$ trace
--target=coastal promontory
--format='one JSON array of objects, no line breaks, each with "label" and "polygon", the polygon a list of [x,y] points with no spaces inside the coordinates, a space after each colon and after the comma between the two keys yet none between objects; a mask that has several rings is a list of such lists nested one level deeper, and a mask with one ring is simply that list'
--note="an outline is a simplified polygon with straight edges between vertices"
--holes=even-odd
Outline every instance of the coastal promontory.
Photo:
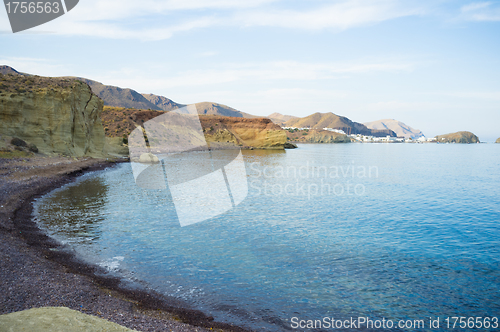
[{"label": "coastal promontory", "polygon": [[480,143],[480,141],[478,137],[472,133],[467,131],[459,131],[459,132],[436,136],[436,141],[439,143],[461,143],[465,144],[474,143]]}]

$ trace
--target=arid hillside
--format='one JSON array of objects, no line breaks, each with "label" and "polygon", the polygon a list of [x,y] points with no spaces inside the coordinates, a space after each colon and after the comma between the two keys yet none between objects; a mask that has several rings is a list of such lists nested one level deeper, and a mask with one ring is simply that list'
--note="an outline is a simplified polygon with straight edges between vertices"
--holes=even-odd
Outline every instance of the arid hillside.
[{"label": "arid hillside", "polygon": [[289,115],[284,115],[276,112],[271,114],[267,117],[270,119],[275,123],[279,125],[283,125],[288,121],[294,119],[298,119],[298,117]]},{"label": "arid hillside", "polygon": [[[253,119],[212,115],[199,115],[200,120],[206,140],[211,148],[221,149],[226,148],[235,148],[239,147],[250,148],[283,149],[286,142],[286,135],[284,131],[270,120],[266,118],[253,118]],[[131,109],[105,106],[101,118],[104,128],[107,137],[121,138],[126,143],[127,137],[133,130],[139,126],[143,126],[145,122],[165,113],[161,111]]]},{"label": "arid hillside", "polygon": [[327,128],[343,130],[347,134],[355,134],[370,135],[380,137],[390,136],[394,137],[398,136],[391,130],[386,129],[384,130],[376,130],[367,128],[366,126],[360,123],[354,122],[349,119],[348,118],[331,113],[315,113],[303,118],[298,118],[287,121],[283,126],[287,127],[306,128],[320,130]]},{"label": "arid hillside", "polygon": [[308,129],[303,130],[293,129],[286,130],[288,142],[299,143],[350,143],[351,139],[346,135],[329,131],[324,130]]}]

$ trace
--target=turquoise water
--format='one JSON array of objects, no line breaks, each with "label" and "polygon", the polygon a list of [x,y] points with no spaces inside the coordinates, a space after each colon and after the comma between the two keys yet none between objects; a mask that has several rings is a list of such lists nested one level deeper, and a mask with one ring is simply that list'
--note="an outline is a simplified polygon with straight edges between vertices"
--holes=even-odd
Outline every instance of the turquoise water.
[{"label": "turquoise water", "polygon": [[[86,175],[76,182],[53,192],[36,202],[36,218],[49,234],[72,247],[87,260],[99,264],[114,273],[180,299],[220,320],[260,330],[277,331],[292,329],[292,318],[318,320],[327,317],[348,319],[361,316],[376,320],[425,320],[427,331],[429,318],[440,318],[440,327],[432,331],[449,331],[443,320],[451,316],[476,317],[500,317],[500,145],[486,144],[463,145],[453,144],[327,144],[321,145],[301,145],[299,149],[283,151],[244,151],[249,191],[247,198],[232,210],[204,222],[181,228],[168,190],[144,190],[135,185],[129,163],[102,172]],[[219,161],[234,158],[234,152],[220,152],[213,157]],[[181,156],[196,161],[197,152]]]}]

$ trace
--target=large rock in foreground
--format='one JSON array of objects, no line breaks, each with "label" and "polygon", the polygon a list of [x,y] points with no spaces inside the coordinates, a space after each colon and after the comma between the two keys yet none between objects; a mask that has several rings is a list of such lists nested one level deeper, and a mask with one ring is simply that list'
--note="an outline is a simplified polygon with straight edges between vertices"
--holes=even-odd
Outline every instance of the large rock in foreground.
[{"label": "large rock in foreground", "polygon": [[105,138],[100,116],[104,103],[93,93],[88,85],[80,81],[33,76],[11,75],[0,75],[0,134],[8,136],[16,137],[36,146],[41,153],[48,154],[60,154],[68,156],[83,157],[83,156],[100,157],[106,156],[105,151]]},{"label": "large rock in foreground", "polygon": [[472,133],[467,131],[459,131],[461,132],[447,134],[445,135],[440,135],[436,136],[437,142],[440,143],[480,143],[480,141],[478,137]]},{"label": "large rock in foreground", "polygon": [[132,330],[117,324],[97,317],[88,315],[63,307],[48,307],[44,308],[38,308],[4,315],[0,316],[0,326],[2,331],[19,331],[42,332],[64,331],[67,332],[93,331],[124,332],[134,332]]}]

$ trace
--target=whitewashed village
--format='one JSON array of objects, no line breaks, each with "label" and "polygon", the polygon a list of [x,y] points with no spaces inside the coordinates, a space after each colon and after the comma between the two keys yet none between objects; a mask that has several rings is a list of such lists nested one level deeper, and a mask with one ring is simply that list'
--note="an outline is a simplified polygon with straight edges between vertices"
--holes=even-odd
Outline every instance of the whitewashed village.
[{"label": "whitewashed village", "polygon": [[[378,137],[366,135],[358,134],[352,134],[348,135],[342,130],[333,128],[329,128],[325,127],[322,130],[336,133],[346,135],[351,138],[353,142],[368,143],[426,143],[437,142],[437,139],[435,137],[427,138],[423,135],[419,137],[393,137],[389,136],[383,137]],[[282,127],[282,129],[286,130],[303,131],[308,131],[312,128],[303,127],[299,128],[295,127]]]}]

